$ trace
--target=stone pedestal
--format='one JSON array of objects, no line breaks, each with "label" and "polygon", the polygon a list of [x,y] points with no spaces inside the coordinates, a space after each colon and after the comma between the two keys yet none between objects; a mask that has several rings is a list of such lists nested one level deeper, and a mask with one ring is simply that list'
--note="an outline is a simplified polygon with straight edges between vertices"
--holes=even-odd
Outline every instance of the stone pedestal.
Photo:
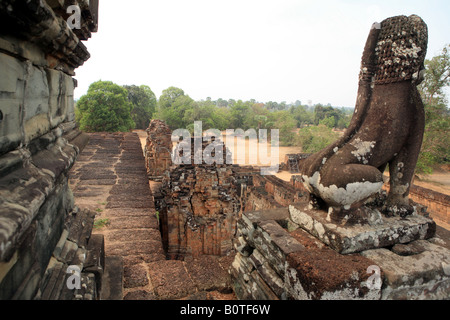
[{"label": "stone pedestal", "polygon": [[343,226],[341,224],[332,222],[327,217],[327,212],[310,208],[309,204],[298,204],[289,206],[290,218],[294,223],[338,252],[344,254],[359,252],[366,250],[392,246],[399,243],[408,243],[415,240],[419,240],[428,239],[434,236],[436,229],[436,225],[433,220],[420,215],[416,213],[403,218],[399,216],[387,217],[374,210],[373,215],[376,215],[372,223]]},{"label": "stone pedestal", "polygon": [[380,300],[415,299],[425,300],[450,299],[450,232],[436,226],[432,219],[416,214],[405,218],[397,217],[382,217],[373,224],[344,226],[327,221],[327,212],[308,208],[308,202],[301,202],[284,208],[270,209],[262,211],[244,212],[238,223],[238,231],[235,246],[237,253],[230,270],[237,297],[241,299],[271,300],[280,299],[315,300]]}]

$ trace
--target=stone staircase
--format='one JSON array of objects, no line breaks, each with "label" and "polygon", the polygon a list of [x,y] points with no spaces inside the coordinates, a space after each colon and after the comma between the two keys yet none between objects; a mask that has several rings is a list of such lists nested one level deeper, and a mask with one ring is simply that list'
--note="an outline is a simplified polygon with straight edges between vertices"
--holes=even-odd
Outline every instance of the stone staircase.
[{"label": "stone staircase", "polygon": [[142,147],[137,133],[90,133],[90,141],[81,154],[71,172],[69,182],[74,194],[76,205],[83,209],[88,209],[96,213],[96,220],[105,222],[105,226],[93,231],[93,235],[104,235],[105,261],[104,277],[109,278],[104,280],[99,298],[103,300],[123,299],[128,300],[216,299],[234,299],[228,269],[235,256],[221,258],[210,256],[203,256],[197,259],[187,258],[183,261],[179,260],[167,260],[164,250],[152,193],[147,175]]}]

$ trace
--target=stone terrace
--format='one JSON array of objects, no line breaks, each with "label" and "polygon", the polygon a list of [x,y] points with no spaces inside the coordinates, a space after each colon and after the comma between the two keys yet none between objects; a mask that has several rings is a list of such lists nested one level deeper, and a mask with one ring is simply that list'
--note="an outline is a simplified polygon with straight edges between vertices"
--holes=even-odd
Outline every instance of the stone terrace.
[{"label": "stone terrace", "polygon": [[[86,208],[97,212],[97,221],[107,223],[104,227],[98,229],[93,233],[102,233],[105,237],[105,253],[108,261],[118,261],[114,274],[105,275],[118,280],[123,277],[117,287],[103,288],[103,299],[161,300],[170,299],[235,299],[231,287],[228,269],[234,257],[221,257],[203,256],[197,259],[188,258],[184,261],[176,260],[167,260],[163,249],[158,220],[147,175],[142,147],[138,135],[134,133],[90,133],[90,141],[79,157],[70,174],[70,184],[75,197],[75,204],[82,209]],[[123,264],[123,275],[120,274],[120,264]],[[106,273],[112,269],[106,266]]]}]

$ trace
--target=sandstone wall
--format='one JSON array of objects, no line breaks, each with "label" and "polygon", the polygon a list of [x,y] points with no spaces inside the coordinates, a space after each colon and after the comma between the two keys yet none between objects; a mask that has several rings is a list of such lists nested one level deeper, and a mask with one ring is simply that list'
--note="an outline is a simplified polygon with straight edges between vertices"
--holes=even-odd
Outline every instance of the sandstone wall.
[{"label": "sandstone wall", "polygon": [[[441,193],[425,188],[413,185],[410,190],[410,199],[419,204],[426,206],[429,213],[432,218],[443,222],[450,225],[450,196]],[[389,184],[385,184],[384,189],[388,191],[389,189]]]},{"label": "sandstone wall", "polygon": [[236,245],[237,253],[231,268],[232,277],[236,294],[240,299],[272,300],[287,299],[305,300],[334,298],[339,299],[351,299],[355,298],[370,299],[380,297],[380,290],[369,290],[361,285],[368,277],[365,271],[373,262],[363,257],[342,257],[331,249],[325,247],[302,231],[298,230],[295,236],[280,226],[289,222],[289,208],[285,208],[258,211],[245,213],[239,223],[239,231]]},{"label": "sandstone wall", "polygon": [[159,213],[162,229],[163,240],[168,256],[173,259],[183,258],[187,255],[195,257],[202,255],[226,256],[232,249],[232,240],[236,232],[236,222],[238,218],[240,206],[236,191],[233,185],[234,179],[231,167],[200,166],[179,166],[169,172],[162,189],[165,195]]},{"label": "sandstone wall", "polygon": [[[74,209],[73,195],[68,185],[68,173],[81,149],[87,144],[87,137],[76,128],[73,97],[76,80],[72,78],[75,69],[90,57],[80,39],[87,39],[97,28],[97,11],[98,1],[70,1],[82,10],[81,28],[73,31],[65,21],[70,15],[65,12],[69,1],[42,1],[38,0],[22,1],[5,0],[0,3],[0,221],[0,299],[58,298],[60,294],[47,286],[48,281],[64,280],[65,271],[64,266],[73,263],[82,266],[84,261],[72,262],[77,253],[86,252],[93,221],[89,213],[77,213]],[[79,234],[80,223],[85,226],[84,235]],[[61,255],[63,247],[65,254]]]},{"label": "sandstone wall", "polygon": [[303,192],[297,189],[292,185],[275,176],[267,175],[261,175],[259,168],[245,167],[234,168],[234,171],[239,183],[239,189],[242,189],[242,194],[241,198],[242,204],[242,208],[244,212],[275,208],[280,208],[296,202],[303,198]]}]

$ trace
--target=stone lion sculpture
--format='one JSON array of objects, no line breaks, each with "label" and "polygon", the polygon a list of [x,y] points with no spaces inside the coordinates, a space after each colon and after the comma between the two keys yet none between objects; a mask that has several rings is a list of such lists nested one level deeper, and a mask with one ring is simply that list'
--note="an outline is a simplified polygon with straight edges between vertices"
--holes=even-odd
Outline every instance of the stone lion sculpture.
[{"label": "stone lion sculpture", "polygon": [[359,86],[356,105],[353,117],[343,137],[321,151],[314,154],[299,164],[303,183],[313,197],[323,200],[328,206],[341,212],[360,210],[365,201],[380,191],[383,185],[383,172],[389,164],[390,182],[390,189],[386,202],[387,207],[409,208],[409,191],[423,140],[425,118],[423,103],[416,87],[422,80],[428,39],[427,26],[419,16],[413,15],[391,17],[380,23],[374,23],[371,29],[364,49],[359,79]]}]

